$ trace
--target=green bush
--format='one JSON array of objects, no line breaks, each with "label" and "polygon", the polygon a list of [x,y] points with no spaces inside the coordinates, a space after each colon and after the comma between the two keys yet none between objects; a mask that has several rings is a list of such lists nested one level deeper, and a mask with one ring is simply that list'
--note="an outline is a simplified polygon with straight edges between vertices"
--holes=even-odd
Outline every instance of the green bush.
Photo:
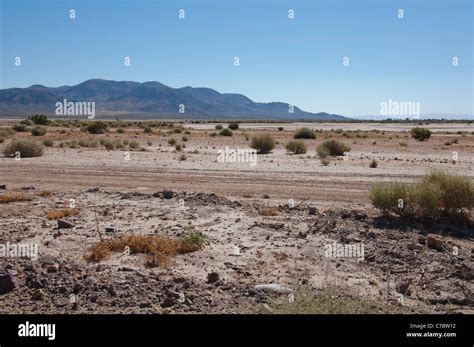
[{"label": "green bush", "polygon": [[148,126],[144,127],[144,133],[152,133],[152,129]]},{"label": "green bush", "polygon": [[339,141],[332,139],[331,140],[327,140],[325,141],[317,147],[317,152],[320,156],[321,158],[321,153],[328,153],[328,155],[335,156],[340,156],[344,155],[345,152],[349,152],[351,148],[347,145]]},{"label": "green bush", "polygon": [[23,124],[14,124],[16,125],[12,126],[12,129],[16,131],[17,132],[24,132],[28,130],[27,126]]},{"label": "green bush", "polygon": [[188,137],[186,136],[182,136],[182,140],[183,142],[187,142],[188,141]]},{"label": "green bush", "polygon": [[470,178],[466,177],[450,175],[442,172],[433,172],[420,180],[412,184],[404,183],[381,184],[379,183],[372,186],[370,198],[373,205],[386,213],[391,212],[395,213],[401,216],[426,218],[435,220],[443,216],[451,217],[464,214],[466,216],[474,206],[474,186]]},{"label": "green bush", "polygon": [[54,145],[54,141],[50,139],[46,139],[43,141],[43,145],[47,147],[52,147]]},{"label": "green bush", "polygon": [[288,152],[296,154],[304,154],[307,152],[307,148],[304,142],[300,140],[292,140],[288,142],[285,147]]},{"label": "green bush", "polygon": [[128,145],[130,149],[138,149],[140,147],[138,142],[134,141],[130,141]]},{"label": "green bush", "polygon": [[101,134],[105,133],[107,129],[107,125],[105,122],[99,121],[95,121],[90,123],[88,123],[86,128],[89,133],[96,134]]},{"label": "green bush", "polygon": [[228,128],[224,128],[220,130],[219,135],[222,136],[232,136],[233,134],[232,130],[231,130]]},{"label": "green bush", "polygon": [[297,129],[294,135],[294,138],[297,139],[316,139],[316,135],[312,129],[306,128],[299,128],[301,129]]},{"label": "green bush", "polygon": [[219,124],[215,126],[216,131],[217,130],[219,130],[223,129],[223,126]]},{"label": "green bush", "polygon": [[370,168],[377,168],[378,164],[377,160],[376,159],[372,159],[369,165]]},{"label": "green bush", "polygon": [[29,117],[27,118],[32,121],[34,124],[39,125],[47,125],[48,123],[48,119],[46,115],[41,114],[37,114]]},{"label": "green bush", "polygon": [[10,143],[6,145],[3,151],[5,156],[10,157],[16,157],[16,152],[20,152],[20,158],[39,157],[43,155],[44,148],[41,144],[29,139],[14,139]]},{"label": "green bush", "polygon": [[250,147],[254,149],[256,149],[259,154],[264,154],[268,153],[275,148],[275,142],[271,135],[267,134],[260,134],[252,137],[251,140]]},{"label": "green bush", "polygon": [[168,140],[168,144],[172,146],[176,145],[177,141],[175,138],[171,138]]},{"label": "green bush", "polygon": [[283,131],[285,129],[282,127],[278,127],[279,132],[280,131]]},{"label": "green bush", "polygon": [[117,128],[117,133],[123,134],[125,132],[123,128],[122,127],[118,127],[120,128]]},{"label": "green bush", "polygon": [[411,136],[415,139],[421,141],[427,141],[431,136],[431,131],[425,128],[416,127],[416,128],[411,129]]},{"label": "green bush", "polygon": [[239,123],[237,122],[231,122],[228,126],[228,128],[232,130],[236,130],[239,129]]},{"label": "green bush", "polygon": [[32,129],[31,132],[33,136],[42,136],[46,134],[46,129],[43,127],[37,126]]}]

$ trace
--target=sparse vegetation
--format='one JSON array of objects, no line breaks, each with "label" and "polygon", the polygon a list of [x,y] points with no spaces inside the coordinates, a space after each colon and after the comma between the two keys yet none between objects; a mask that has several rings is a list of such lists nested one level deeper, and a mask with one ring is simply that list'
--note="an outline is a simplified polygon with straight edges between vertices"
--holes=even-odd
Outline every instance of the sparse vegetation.
[{"label": "sparse vegetation", "polygon": [[369,165],[370,168],[377,168],[378,164],[377,160],[375,158],[373,159],[372,159]]},{"label": "sparse vegetation", "polygon": [[237,122],[231,122],[228,126],[228,128],[232,130],[236,130],[239,129],[239,123]]},{"label": "sparse vegetation", "polygon": [[215,129],[218,130],[222,130],[223,128],[223,126],[219,124],[215,126]]},{"label": "sparse vegetation", "polygon": [[50,139],[46,139],[43,141],[43,145],[47,147],[52,147],[54,145],[54,141],[53,141]]},{"label": "sparse vegetation", "polygon": [[88,124],[87,123],[86,129],[89,133],[94,134],[101,134],[105,133],[107,129],[107,125],[105,122],[101,121],[94,121]]},{"label": "sparse vegetation", "polygon": [[17,132],[24,132],[28,130],[27,126],[23,124],[16,124],[12,126],[12,129]]},{"label": "sparse vegetation", "polygon": [[39,125],[47,125],[48,123],[48,118],[46,115],[40,114],[35,114],[35,115],[28,117],[28,120],[32,121],[34,124]]},{"label": "sparse vegetation", "polygon": [[67,217],[79,214],[80,211],[78,209],[68,208],[67,209],[53,210],[47,212],[47,218],[51,220],[57,219],[61,219]]},{"label": "sparse vegetation", "polygon": [[21,192],[8,192],[1,195],[0,196],[0,203],[4,204],[13,202],[30,201],[32,200],[31,196]]},{"label": "sparse vegetation", "polygon": [[288,152],[296,154],[304,154],[307,152],[307,148],[304,142],[300,140],[292,140],[288,142],[285,147]]},{"label": "sparse vegetation", "polygon": [[98,262],[107,258],[114,252],[123,252],[127,246],[131,253],[142,253],[147,254],[146,264],[150,267],[168,267],[175,255],[194,252],[202,248],[202,239],[194,235],[187,235],[180,239],[174,239],[166,237],[150,235],[126,235],[102,241],[91,247],[85,258],[89,261],[94,262]]},{"label": "sparse vegetation", "polygon": [[219,133],[220,136],[232,136],[233,134],[232,130],[228,128],[224,128],[220,130]]},{"label": "sparse vegetation", "polygon": [[431,136],[431,131],[425,128],[416,127],[416,128],[411,129],[411,136],[415,139],[419,141],[427,141]]},{"label": "sparse vegetation", "polygon": [[174,138],[169,138],[171,139],[167,139],[169,140],[167,141],[169,145],[174,146],[177,144],[177,140]]},{"label": "sparse vegetation", "polygon": [[371,201],[374,206],[386,213],[391,212],[407,217],[417,217],[431,219],[437,219],[443,216],[452,217],[462,215],[468,215],[470,210],[474,207],[474,186],[469,177],[456,176],[441,172],[434,172],[425,176],[419,181],[412,184],[408,183],[377,184],[373,185],[370,196]]},{"label": "sparse vegetation", "polygon": [[294,138],[297,139],[316,139],[316,135],[314,131],[312,129],[308,128],[300,128],[295,131]]},{"label": "sparse vegetation", "polygon": [[44,136],[46,133],[46,129],[43,127],[38,126],[36,127],[35,127],[31,130],[32,136]]},{"label": "sparse vegetation", "polygon": [[270,134],[260,134],[252,137],[251,140],[250,147],[254,149],[256,149],[259,154],[266,154],[272,151],[275,147],[275,142],[273,138]]},{"label": "sparse vegetation", "polygon": [[317,149],[317,152],[322,158],[321,153],[327,152],[329,155],[334,156],[340,156],[344,155],[345,152],[349,152],[351,148],[347,145],[339,141],[332,139],[331,140],[327,140],[320,144]]},{"label": "sparse vegetation", "polygon": [[15,157],[17,152],[21,153],[20,154],[20,158],[39,157],[43,155],[44,148],[41,144],[29,139],[15,139],[8,143],[5,147],[3,151],[6,157]]}]

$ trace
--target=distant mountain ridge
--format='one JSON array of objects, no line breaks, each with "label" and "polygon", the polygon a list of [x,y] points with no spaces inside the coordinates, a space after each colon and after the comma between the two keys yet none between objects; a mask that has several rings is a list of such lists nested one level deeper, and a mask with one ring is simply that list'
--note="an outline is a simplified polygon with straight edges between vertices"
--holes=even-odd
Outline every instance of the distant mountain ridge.
[{"label": "distant mountain ridge", "polygon": [[0,90],[0,115],[5,116],[24,115],[34,113],[44,113],[51,116],[55,116],[55,105],[65,99],[69,102],[95,102],[96,114],[100,116],[125,116],[151,118],[164,118],[168,117],[185,118],[228,118],[251,119],[283,119],[306,120],[350,120],[342,116],[323,112],[317,113],[306,112],[293,105],[293,113],[289,113],[290,105],[282,102],[258,103],[241,94],[221,93],[209,88],[195,88],[191,87],[173,88],[158,82],[149,82],[115,81],[100,79],[92,79],[73,86],[49,87],[36,84],[26,88],[12,88]]}]

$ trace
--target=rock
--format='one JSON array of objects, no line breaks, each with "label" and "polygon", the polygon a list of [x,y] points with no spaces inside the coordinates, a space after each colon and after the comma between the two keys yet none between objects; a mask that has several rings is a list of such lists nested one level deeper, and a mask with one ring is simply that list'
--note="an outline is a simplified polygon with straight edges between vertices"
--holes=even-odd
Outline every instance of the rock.
[{"label": "rock", "polygon": [[219,274],[216,272],[212,272],[207,275],[207,283],[214,283],[218,281],[219,279]]},{"label": "rock", "polygon": [[176,300],[174,297],[169,296],[165,298],[165,299],[161,304],[161,306],[162,308],[166,308],[171,307],[175,305],[177,301]]},{"label": "rock", "polygon": [[91,188],[86,191],[87,192],[91,193],[92,192],[98,192],[99,190],[99,188],[97,187],[93,187],[95,188]]},{"label": "rock", "polygon": [[162,193],[164,199],[169,199],[173,198],[174,194],[174,192],[170,190],[163,190]]},{"label": "rock", "polygon": [[16,279],[8,272],[6,271],[1,271],[0,274],[0,295],[6,294],[7,293],[18,287]]},{"label": "rock", "polygon": [[317,211],[318,210],[314,207],[309,207],[308,214],[311,215],[316,215]]},{"label": "rock", "polygon": [[34,271],[34,266],[31,264],[26,264],[25,266],[24,264],[23,270],[26,271]]},{"label": "rock", "polygon": [[292,293],[292,289],[290,288],[285,287],[279,284],[273,283],[269,283],[271,284],[264,284],[256,285],[253,287],[257,290],[265,291],[268,292],[272,292],[280,294],[288,294]]},{"label": "rock", "polygon": [[43,300],[44,298],[44,293],[42,289],[36,289],[32,294],[32,300],[39,301]]},{"label": "rock", "polygon": [[116,229],[114,227],[110,226],[109,227],[105,227],[105,232],[116,232]]},{"label": "rock", "polygon": [[4,184],[2,185],[0,185],[0,190],[6,190],[6,185]]},{"label": "rock", "polygon": [[424,247],[420,244],[414,243],[410,243],[407,245],[407,249],[409,250],[413,250],[420,251],[424,249]]},{"label": "rock", "polygon": [[409,289],[410,283],[411,285],[411,280],[409,279],[403,279],[397,283],[396,286],[396,291],[404,295],[410,295],[411,291]]},{"label": "rock", "polygon": [[428,234],[426,239],[426,243],[427,247],[431,249],[435,249],[439,251],[442,251],[444,242],[441,237],[435,234]]},{"label": "rock", "polygon": [[54,263],[56,264],[48,265],[47,270],[48,273],[57,273],[59,270],[59,265],[58,263]]},{"label": "rock", "polygon": [[37,189],[33,186],[25,186],[20,188],[22,189],[20,190],[26,190],[24,191],[33,190]]},{"label": "rock", "polygon": [[116,296],[117,294],[114,286],[112,284],[108,287],[107,292],[108,292],[110,296]]},{"label": "rock", "polygon": [[186,282],[186,278],[184,277],[176,277],[178,278],[174,278],[173,281],[173,282],[178,283],[182,283]]},{"label": "rock", "polygon": [[74,228],[75,226],[75,225],[67,221],[60,219],[56,222],[58,223],[58,228]]},{"label": "rock", "polygon": [[88,276],[85,280],[86,287],[87,286],[93,287],[96,286],[98,283],[98,279],[96,277],[92,276]]}]

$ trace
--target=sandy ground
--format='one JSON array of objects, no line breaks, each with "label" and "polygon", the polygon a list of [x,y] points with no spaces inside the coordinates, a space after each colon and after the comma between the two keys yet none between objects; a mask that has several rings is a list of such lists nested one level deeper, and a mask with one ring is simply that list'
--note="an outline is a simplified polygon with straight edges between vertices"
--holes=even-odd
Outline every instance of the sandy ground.
[{"label": "sandy ground", "polygon": [[[210,137],[214,124],[185,124],[191,133],[185,147],[186,161],[178,160],[179,154],[167,142],[171,136],[180,141],[182,134],[169,134],[166,128],[147,135],[142,130],[127,128],[125,134],[87,135],[75,129],[69,134],[61,134],[58,128],[51,128],[45,137],[57,142],[83,138],[120,138],[138,141],[144,150],[129,150],[130,160],[124,160],[124,150],[107,151],[99,148],[47,148],[43,157],[17,160],[0,157],[0,185],[5,183],[7,191],[23,191],[33,197],[32,201],[0,205],[0,242],[34,243],[39,245],[39,259],[0,258],[0,270],[8,269],[18,281],[17,289],[0,296],[0,313],[34,312],[39,313],[66,312],[217,313],[272,312],[271,300],[288,295],[254,289],[256,285],[273,283],[296,292],[300,286],[316,289],[333,285],[356,301],[362,298],[383,303],[393,311],[410,312],[473,312],[472,290],[473,270],[472,248],[472,226],[444,222],[437,224],[406,222],[383,216],[369,204],[368,193],[373,182],[411,181],[434,169],[474,177],[474,138],[472,125],[436,124],[432,138],[426,143],[411,138],[402,124],[310,124],[315,129],[359,129],[367,131],[367,138],[351,133],[349,138],[331,131],[319,132],[316,140],[304,140],[308,147],[306,155],[287,155],[284,145],[302,124],[281,124],[285,129],[278,132],[278,124],[242,124],[232,137]],[[206,237],[202,251],[177,256],[170,268],[147,268],[142,254],[116,255],[98,264],[87,262],[84,257],[90,247],[97,242],[96,220],[104,237],[135,233],[179,237],[191,230],[200,232]],[[217,160],[218,150],[224,148],[249,148],[244,134],[252,135],[263,131],[271,133],[279,143],[272,153],[258,156],[256,166],[245,163],[222,163]],[[352,146],[349,157],[334,159],[327,167],[321,164],[315,153],[316,146],[330,136]],[[56,221],[45,218],[46,211],[64,206],[73,198],[81,213],[65,219],[75,226],[69,229],[59,229]],[[364,245],[364,261],[349,257],[326,257],[325,248],[333,242]],[[442,250],[430,249],[426,244],[427,235],[433,233],[442,239]],[[175,193],[169,200],[158,194],[165,189]],[[275,207],[271,216],[262,215],[262,208]],[[59,271],[50,273],[46,271],[51,264],[59,264]],[[218,273],[218,281],[208,281],[208,273]],[[446,140],[459,138],[458,144],[446,145]],[[378,168],[368,168],[373,158],[378,161]],[[39,191],[51,191],[53,196],[41,197]],[[470,132],[465,135],[455,134],[460,130]],[[70,298],[71,293],[76,295],[74,303]]]}]

